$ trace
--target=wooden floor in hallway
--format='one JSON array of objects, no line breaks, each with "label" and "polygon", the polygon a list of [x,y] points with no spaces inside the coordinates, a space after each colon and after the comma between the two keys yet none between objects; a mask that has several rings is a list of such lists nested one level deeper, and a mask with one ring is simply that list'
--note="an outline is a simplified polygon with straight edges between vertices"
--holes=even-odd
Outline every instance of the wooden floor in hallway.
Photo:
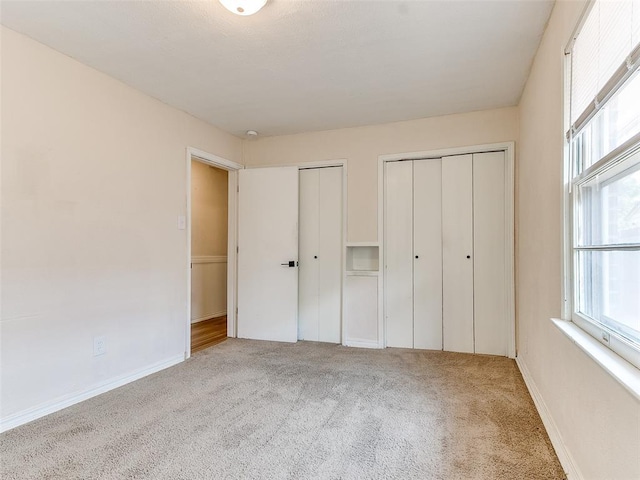
[{"label": "wooden floor in hallway", "polygon": [[217,344],[227,339],[227,315],[205,320],[192,324],[191,329],[191,354],[196,352]]}]

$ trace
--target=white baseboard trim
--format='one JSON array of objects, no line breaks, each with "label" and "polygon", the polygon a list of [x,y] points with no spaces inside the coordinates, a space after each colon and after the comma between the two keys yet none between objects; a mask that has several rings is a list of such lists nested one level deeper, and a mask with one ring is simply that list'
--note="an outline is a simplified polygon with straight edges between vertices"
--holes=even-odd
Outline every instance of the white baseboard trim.
[{"label": "white baseboard trim", "polygon": [[343,345],[350,347],[362,348],[379,349],[381,348],[378,342],[373,341],[361,340],[346,340]]},{"label": "white baseboard trim", "polygon": [[193,324],[206,320],[223,316],[227,314],[227,313],[226,309],[222,311],[216,312],[205,315],[191,320],[191,324]]},{"label": "white baseboard trim", "polygon": [[520,357],[515,358],[517,364],[543,423],[563,469],[568,480],[583,480],[584,478],[577,466],[575,461],[563,441],[562,436],[546,405],[543,398],[534,381],[526,365]]},{"label": "white baseboard trim", "polygon": [[180,354],[132,372],[98,384],[85,390],[66,395],[40,405],[18,412],[0,420],[0,432],[6,431],[40,418],[78,403],[119,387],[149,375],[177,364],[185,360],[184,354]]}]

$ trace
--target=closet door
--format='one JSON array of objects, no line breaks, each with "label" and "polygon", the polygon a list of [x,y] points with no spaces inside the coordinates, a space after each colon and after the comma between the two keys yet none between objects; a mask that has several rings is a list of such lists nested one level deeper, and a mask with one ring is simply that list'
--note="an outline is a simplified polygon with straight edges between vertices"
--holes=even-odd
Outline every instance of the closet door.
[{"label": "closet door", "polygon": [[320,175],[318,169],[300,170],[299,221],[299,287],[298,340],[313,340],[318,341],[319,337],[319,263],[317,258],[319,249],[320,211]]},{"label": "closet door", "polygon": [[300,170],[300,210],[299,227],[300,231],[299,252],[299,316],[298,339],[305,340],[340,343],[341,339],[342,244],[342,167]]},{"label": "closet door", "polygon": [[442,207],[443,303],[443,350],[474,353],[474,330],[473,231],[473,164],[472,155],[461,155],[442,158]]},{"label": "closet door", "polygon": [[413,161],[413,251],[414,255],[413,278],[413,300],[414,304],[413,315],[413,348],[442,350],[442,242],[441,159]]},{"label": "closet door", "polygon": [[474,244],[474,285],[475,353],[507,356],[508,313],[506,309],[507,288],[510,283],[506,275],[505,254],[505,152],[474,154],[473,163]]},{"label": "closet door", "polygon": [[343,167],[318,168],[319,178],[319,248],[317,252],[319,266],[318,279],[318,340],[322,342],[337,343],[341,342],[342,253],[343,249],[342,240],[343,214]]},{"label": "closet door", "polygon": [[413,196],[412,192],[413,178],[413,161],[385,162],[384,229],[385,267],[384,280],[386,339],[387,346],[413,348]]}]

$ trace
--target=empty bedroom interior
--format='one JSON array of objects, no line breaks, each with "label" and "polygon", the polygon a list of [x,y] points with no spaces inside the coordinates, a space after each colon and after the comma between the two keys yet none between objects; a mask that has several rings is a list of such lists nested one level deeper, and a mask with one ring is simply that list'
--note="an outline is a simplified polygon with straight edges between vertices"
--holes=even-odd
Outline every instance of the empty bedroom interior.
[{"label": "empty bedroom interior", "polygon": [[225,0],[138,2],[0,1],[1,232],[0,357],[0,477],[8,479],[172,478],[640,479],[640,144],[640,0],[368,1]]}]

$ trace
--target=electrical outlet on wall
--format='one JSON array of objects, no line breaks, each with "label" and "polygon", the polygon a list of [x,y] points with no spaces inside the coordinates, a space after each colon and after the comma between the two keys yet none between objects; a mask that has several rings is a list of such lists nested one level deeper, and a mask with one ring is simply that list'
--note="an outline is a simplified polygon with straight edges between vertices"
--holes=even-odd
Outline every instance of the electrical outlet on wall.
[{"label": "electrical outlet on wall", "polygon": [[96,356],[106,354],[106,338],[103,336],[98,336],[93,338],[93,355]]}]

